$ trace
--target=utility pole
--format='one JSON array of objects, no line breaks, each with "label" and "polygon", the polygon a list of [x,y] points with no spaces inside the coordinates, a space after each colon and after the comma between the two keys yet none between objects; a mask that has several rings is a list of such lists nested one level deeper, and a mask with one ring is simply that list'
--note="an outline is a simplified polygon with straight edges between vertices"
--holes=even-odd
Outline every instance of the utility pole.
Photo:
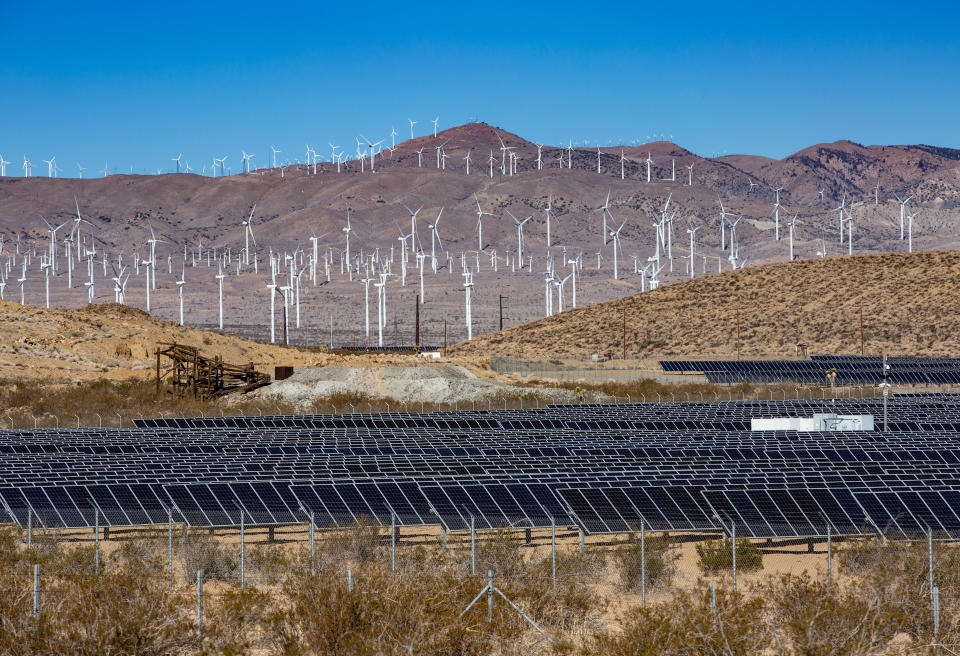
[{"label": "utility pole", "polygon": [[890,385],[888,380],[889,378],[889,366],[887,363],[887,357],[885,353],[883,356],[883,381],[881,384],[883,391],[883,429],[885,434],[888,428],[887,423],[888,393]]},{"label": "utility pole", "polygon": [[447,322],[445,317],[443,323],[443,353],[444,357],[446,356],[447,342]]},{"label": "utility pole", "polygon": [[503,329],[503,302],[504,296],[499,294],[499,330],[502,331]]},{"label": "utility pole", "polygon": [[421,343],[420,338],[420,296],[416,295],[415,327],[415,341],[414,348],[419,349]]}]

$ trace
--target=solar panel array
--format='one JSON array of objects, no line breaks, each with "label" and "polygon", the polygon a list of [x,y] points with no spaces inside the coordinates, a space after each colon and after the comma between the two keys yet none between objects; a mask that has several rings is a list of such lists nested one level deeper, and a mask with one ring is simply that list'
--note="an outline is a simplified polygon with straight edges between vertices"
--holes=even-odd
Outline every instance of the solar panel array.
[{"label": "solar panel array", "polygon": [[[737,383],[741,382],[764,383],[794,382],[820,384],[828,382],[825,374],[829,371],[836,371],[835,385],[871,385],[880,383],[883,378],[883,362],[881,357],[871,356],[812,356],[810,360],[666,361],[661,361],[660,365],[665,372],[702,372],[711,383]],[[896,384],[960,384],[960,359],[939,358],[893,357],[888,359],[889,371],[889,382]]]},{"label": "solar panel array", "polygon": [[385,525],[441,525],[451,529],[575,524],[590,532],[621,532],[645,526],[654,530],[703,531],[734,523],[739,535],[754,537],[807,537],[881,531],[894,537],[915,535],[929,529],[952,537],[960,533],[960,395],[897,395],[889,404],[889,432],[801,433],[786,431],[750,432],[751,417],[808,416],[818,412],[882,415],[881,399],[810,400],[555,406],[533,410],[151,419],[138,420],[134,429],[0,430],[0,505],[15,522],[69,527],[146,525],[174,521],[203,526],[276,525],[304,522],[311,515],[320,526],[339,526],[365,519]]}]

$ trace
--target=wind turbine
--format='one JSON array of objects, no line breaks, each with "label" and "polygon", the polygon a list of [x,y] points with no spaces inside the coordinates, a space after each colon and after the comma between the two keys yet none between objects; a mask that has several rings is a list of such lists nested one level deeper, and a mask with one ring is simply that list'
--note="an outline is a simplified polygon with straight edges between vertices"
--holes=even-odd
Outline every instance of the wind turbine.
[{"label": "wind turbine", "polygon": [[222,266],[218,261],[218,273],[216,277],[218,281],[219,303],[219,320],[218,322],[219,330],[223,331],[223,281],[227,276],[223,273]]},{"label": "wind turbine", "polygon": [[774,206],[775,224],[775,238],[778,242],[780,240],[779,225],[779,212],[780,204],[779,193],[783,188],[777,186],[774,190],[776,194],[776,198]]},{"label": "wind turbine", "polygon": [[32,167],[32,163],[26,155],[24,155],[23,164],[22,166],[24,170],[24,177],[30,177]]},{"label": "wind turbine", "polygon": [[648,150],[648,157],[645,161],[647,170],[647,183],[651,182],[651,166],[653,162],[651,154]]},{"label": "wind turbine", "polygon": [[689,261],[690,271],[690,277],[692,280],[695,276],[695,263],[694,259],[695,247],[695,233],[703,226],[698,226],[695,228],[688,228],[687,231],[690,236],[690,257]]},{"label": "wind turbine", "polygon": [[594,210],[602,212],[603,225],[602,229],[603,245],[605,246],[607,242],[608,231],[607,228],[607,215],[609,211],[609,203],[611,191],[609,188],[605,202],[599,207]]},{"label": "wind turbine", "polygon": [[417,241],[416,230],[416,217],[423,208],[423,205],[419,208],[415,212],[405,205],[404,206],[410,215],[410,219],[411,231],[410,235],[411,239],[411,253],[415,252],[416,248],[415,245]]},{"label": "wind turbine", "polygon": [[3,159],[2,155],[0,155],[0,177],[6,177],[6,165],[12,163]]},{"label": "wind turbine", "polygon": [[614,280],[618,280],[618,255],[622,250],[620,240],[620,233],[625,225],[626,221],[625,219],[616,231],[611,230],[610,235],[613,239],[614,261]]},{"label": "wind turbine", "polygon": [[183,292],[185,284],[185,262],[182,267],[181,279],[175,283],[178,289],[179,303],[179,323],[182,327],[184,324],[183,299]]},{"label": "wind turbine", "polygon": [[431,257],[433,264],[434,271],[436,271],[435,241],[439,243],[442,250],[442,243],[438,231],[438,225],[443,211],[443,207],[441,207],[436,218],[432,224],[427,224],[431,234]]},{"label": "wind turbine", "polygon": [[899,195],[895,194],[895,196],[900,204],[900,239],[904,240],[905,207],[908,202],[915,196],[911,195],[904,199],[900,199]]},{"label": "wind turbine", "polygon": [[789,261],[794,261],[794,246],[793,242],[794,226],[797,221],[798,213],[795,213],[794,218],[786,223],[789,229]]},{"label": "wind turbine", "polygon": [[470,175],[470,161],[471,163],[470,152],[471,152],[468,148],[468,150],[464,159],[465,159],[466,165],[466,175]]},{"label": "wind turbine", "polygon": [[[77,166],[78,170],[80,179],[83,179],[83,172],[88,169],[85,169],[87,168],[81,166],[78,161]],[[0,158],[1,161],[3,159],[1,158]]]},{"label": "wind turbine", "polygon": [[375,172],[375,147],[383,143],[383,140],[377,141],[379,142],[371,143],[363,134],[359,135],[366,141],[370,150],[370,168],[371,172]]},{"label": "wind turbine", "polygon": [[688,170],[688,186],[692,186],[692,172],[694,165],[692,162],[691,164],[686,167]]},{"label": "wind turbine", "polygon": [[48,160],[41,160],[48,165],[48,177],[55,177],[55,156]]},{"label": "wind turbine", "polygon": [[506,210],[514,221],[517,229],[518,243],[518,256],[521,270],[523,267],[523,225],[532,219],[532,215],[521,221],[516,218],[509,210]]},{"label": "wind turbine", "polygon": [[465,319],[467,331],[467,341],[472,340],[472,326],[471,303],[471,297],[474,285],[473,281],[473,277],[469,270],[463,272],[464,282],[463,286],[465,291]]},{"label": "wind turbine", "polygon": [[408,121],[410,125],[410,138],[412,139],[414,138],[413,127],[417,122],[418,121],[414,121],[408,117]]},{"label": "wind turbine", "polygon": [[272,168],[277,168],[277,154],[283,151],[271,145],[272,157]]},{"label": "wind turbine", "polygon": [[350,234],[352,230],[350,222],[350,209],[348,206],[347,211],[347,226],[341,229],[345,233],[346,241],[346,258],[348,265],[348,275],[350,280],[352,280],[352,268],[350,265]]},{"label": "wind turbine", "polygon": [[171,161],[175,161],[176,163],[176,173],[180,174],[180,167],[182,155],[182,151],[176,158],[172,158]]},{"label": "wind turbine", "polygon": [[391,150],[395,149],[395,139],[398,133],[396,132],[395,127],[396,126],[392,126],[390,134],[392,142],[391,149]]},{"label": "wind turbine", "polygon": [[874,188],[875,196],[875,206],[879,204],[879,194],[880,188],[879,181],[879,177],[878,175],[877,182]]},{"label": "wind turbine", "polygon": [[921,210],[917,210],[917,211],[908,215],[908,252],[912,252],[912,233],[913,221],[915,217],[919,214]]},{"label": "wind turbine", "polygon": [[245,234],[244,264],[249,267],[250,261],[250,240],[253,239],[254,245],[256,248],[256,242],[252,230],[252,219],[256,208],[256,204],[254,204],[249,215],[247,220],[243,221],[241,225],[244,226]]},{"label": "wind turbine", "polygon": [[[839,211],[840,242],[840,244],[843,245],[844,235],[843,224],[844,220],[843,216],[845,207],[845,199],[846,193],[844,192],[842,196],[841,204],[836,208],[832,211]],[[901,240],[902,238],[903,219],[901,217]]]},{"label": "wind turbine", "polygon": [[477,205],[477,223],[475,229],[478,235],[478,251],[484,251],[484,246],[482,236],[482,216],[484,215],[493,216],[494,213],[483,211],[476,193],[474,193],[475,200]]},{"label": "wind turbine", "polygon": [[436,117],[436,118],[432,120],[432,121],[434,128],[434,137],[437,137],[438,127],[439,116]]}]

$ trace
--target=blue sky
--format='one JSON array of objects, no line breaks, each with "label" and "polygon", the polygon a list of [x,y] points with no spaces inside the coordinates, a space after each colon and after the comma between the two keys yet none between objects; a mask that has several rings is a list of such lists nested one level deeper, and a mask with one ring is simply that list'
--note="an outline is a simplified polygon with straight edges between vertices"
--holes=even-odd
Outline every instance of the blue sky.
[{"label": "blue sky", "polygon": [[782,157],[814,143],[846,138],[866,144],[925,143],[960,148],[960,39],[955,35],[960,9],[949,3],[635,3],[398,3],[198,2],[183,4],[17,2],[0,0],[0,45],[5,53],[0,66],[0,154],[9,161],[8,174],[21,174],[24,153],[35,163],[34,174],[47,172],[40,160],[55,155],[64,175],[76,176],[76,161],[93,170],[170,170],[179,151],[195,169],[226,153],[236,172],[242,149],[256,154],[256,165],[268,164],[270,144],[302,159],[307,141],[328,157],[330,140],[353,153],[354,136],[387,137],[392,126],[408,137],[407,116],[419,121],[415,133],[425,134],[438,114],[441,129],[478,118],[539,142],[628,142],[662,134],[702,155],[743,152]]}]

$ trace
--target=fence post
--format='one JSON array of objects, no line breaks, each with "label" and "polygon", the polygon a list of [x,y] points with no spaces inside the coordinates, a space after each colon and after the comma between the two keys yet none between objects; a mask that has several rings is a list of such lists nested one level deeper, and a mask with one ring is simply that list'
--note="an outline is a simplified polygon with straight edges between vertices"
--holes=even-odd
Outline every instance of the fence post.
[{"label": "fence post", "polygon": [[99,509],[95,507],[95,525],[94,529],[95,533],[95,550],[94,557],[95,573],[99,573],[100,558],[99,545]]},{"label": "fence post", "polygon": [[552,579],[553,587],[556,588],[556,569],[557,565],[556,560],[557,553],[556,546],[556,526],[555,519],[551,516],[551,540],[552,562]]},{"label": "fence post", "polygon": [[641,606],[645,608],[646,569],[645,550],[645,523],[643,518],[641,516],[640,523],[641,569]]},{"label": "fence post", "polygon": [[39,577],[40,565],[35,563],[34,568],[33,595],[33,616],[35,619],[39,617],[40,601],[40,596]]},{"label": "fence post", "polygon": [[202,628],[203,616],[203,570],[201,569],[197,571],[197,619],[198,629]]},{"label": "fence post", "polygon": [[241,590],[245,589],[245,519],[242,507],[240,510],[240,576]]},{"label": "fence post", "polygon": [[832,574],[832,543],[831,526],[828,521],[827,526],[827,588],[830,589]]},{"label": "fence post", "polygon": [[168,556],[169,566],[170,590],[173,590],[174,580],[173,548],[173,531],[172,508],[167,508],[168,514]]},{"label": "fence post", "polygon": [[475,539],[475,518],[471,513],[470,520],[470,528],[471,550],[471,574],[474,575],[475,573],[476,562]]},{"label": "fence post", "polygon": [[488,623],[492,623],[493,607],[494,601],[493,597],[494,593],[493,578],[493,573],[492,569],[488,569],[488,584],[487,588],[488,596]]},{"label": "fence post", "polygon": [[28,508],[27,537],[27,548],[30,549],[32,548],[32,540],[33,534],[32,517],[33,515],[32,508]]},{"label": "fence post", "polygon": [[585,541],[585,537],[584,532],[582,527],[578,527],[578,552],[582,554],[584,551]]},{"label": "fence post", "polygon": [[396,538],[397,534],[396,525],[396,514],[391,509],[391,570],[396,571]]},{"label": "fence post", "polygon": [[716,587],[715,583],[710,583],[710,605],[712,613],[715,615],[717,611],[716,594]]},{"label": "fence post", "polygon": [[939,639],[940,610],[939,603],[939,590],[935,587],[932,591],[933,602],[934,636],[934,642],[937,643]]},{"label": "fence post", "polygon": [[933,555],[932,529],[928,527],[927,533],[928,541],[928,562],[929,580],[930,594],[933,595],[934,585]]},{"label": "fence post", "polygon": [[348,592],[353,592],[354,588],[354,573],[352,569],[348,569]]},{"label": "fence post", "polygon": [[732,587],[735,593],[737,589],[737,572],[736,549],[736,524],[731,519],[732,549]]},{"label": "fence post", "polygon": [[311,557],[311,561],[310,572],[311,576],[315,576],[315,567],[316,563],[315,552],[315,516],[314,511],[310,511],[310,533],[309,538]]}]

